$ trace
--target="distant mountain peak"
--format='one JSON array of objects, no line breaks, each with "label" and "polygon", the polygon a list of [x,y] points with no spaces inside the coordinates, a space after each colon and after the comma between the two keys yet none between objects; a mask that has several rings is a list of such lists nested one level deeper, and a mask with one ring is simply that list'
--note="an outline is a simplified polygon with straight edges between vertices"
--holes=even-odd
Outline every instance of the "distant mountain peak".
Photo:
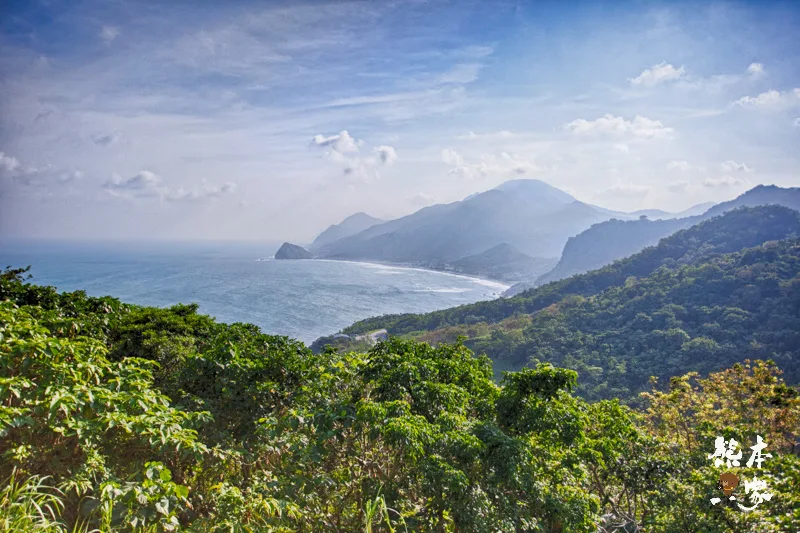
[{"label": "distant mountain peak", "polygon": [[517,179],[507,181],[492,189],[506,192],[510,192],[546,196],[548,200],[555,201],[566,204],[576,201],[575,198],[562,190],[538,179]]},{"label": "distant mountain peak", "polygon": [[358,212],[347,217],[338,224],[333,225],[329,227],[315,238],[311,246],[314,249],[330,244],[340,239],[348,237],[356,234],[375,225],[385,222],[384,220],[373,217],[363,212]]},{"label": "distant mountain peak", "polygon": [[358,212],[348,216],[337,225],[348,223],[359,220],[368,220],[376,222],[374,223],[382,222],[383,220],[372,216],[364,212]]}]

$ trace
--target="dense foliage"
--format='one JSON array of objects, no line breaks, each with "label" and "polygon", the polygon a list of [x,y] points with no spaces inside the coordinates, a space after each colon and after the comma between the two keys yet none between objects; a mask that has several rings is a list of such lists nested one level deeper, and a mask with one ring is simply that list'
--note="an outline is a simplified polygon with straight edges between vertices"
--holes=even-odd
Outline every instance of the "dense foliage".
[{"label": "dense foliage", "polygon": [[537,312],[571,295],[592,296],[608,288],[621,285],[631,276],[642,277],[651,274],[662,266],[671,268],[682,265],[701,263],[717,254],[733,252],[774,240],[779,240],[800,235],[800,213],[782,206],[773,205],[761,207],[737,209],[662,239],[657,246],[650,247],[630,257],[615,262],[601,269],[575,276],[530,290],[513,297],[459,306],[454,308],[422,314],[385,315],[360,321],[343,330],[347,334],[356,334],[384,328],[392,335],[403,335],[451,326],[475,324],[481,322],[496,323],[515,315]]},{"label": "dense foliage", "polygon": [[632,400],[647,387],[650,375],[664,379],[692,369],[704,373],[721,369],[743,359],[773,359],[786,370],[789,383],[800,382],[800,332],[800,246],[796,237],[800,232],[800,213],[780,206],[738,209],[662,240],[659,245],[597,271],[535,289],[520,296],[427,314],[371,319],[346,330],[386,325],[391,333],[435,344],[462,339],[471,350],[488,355],[500,369],[517,369],[543,361],[576,370],[581,378],[578,393],[589,400],[617,398]]},{"label": "dense foliage", "polygon": [[[125,305],[112,298],[89,298],[83,292],[63,293],[26,283],[23,270],[7,270],[0,277],[0,474],[7,481],[0,494],[0,531],[77,531],[316,532],[325,531],[514,532],[677,531],[734,532],[794,531],[800,529],[800,462],[798,444],[800,393],[784,383],[774,363],[749,362],[700,380],[694,373],[673,380],[666,390],[653,389],[638,412],[615,401],[588,403],[572,393],[580,385],[577,372],[544,364],[506,375],[496,384],[490,360],[459,343],[436,346],[392,337],[365,353],[325,351],[316,355],[295,340],[263,334],[251,324],[218,324],[189,304],[160,309]],[[773,456],[759,469],[742,467],[742,473],[767,479],[773,498],[747,514],[730,503],[710,506],[720,472],[708,459],[716,436],[732,437],[747,447],[757,432],[765,439]],[[748,253],[786,255],[785,247]],[[781,259],[771,271],[788,268]]]},{"label": "dense foliage", "polygon": [[[596,224],[574,237],[570,238],[564,248],[560,261],[556,267],[536,280],[536,285],[540,285],[599,268],[616,260],[632,255],[681,229],[687,228],[712,217],[717,216],[736,208],[769,205],[779,205],[795,210],[800,210],[800,188],[787,188],[759,185],[730,201],[721,203],[711,207],[707,212],[688,217],[675,219],[651,221],[645,218],[633,221],[623,221],[614,219]],[[515,290],[514,294],[521,291]]]}]

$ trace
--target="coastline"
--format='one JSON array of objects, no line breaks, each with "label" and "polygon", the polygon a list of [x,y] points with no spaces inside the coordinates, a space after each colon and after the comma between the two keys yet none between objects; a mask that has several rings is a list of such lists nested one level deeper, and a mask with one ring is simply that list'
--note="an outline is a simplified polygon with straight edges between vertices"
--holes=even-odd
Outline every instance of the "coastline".
[{"label": "coastline", "polygon": [[316,258],[311,259],[299,259],[294,261],[318,261],[341,262],[360,264],[370,266],[380,266],[398,269],[424,271],[476,281],[486,286],[494,288],[501,294],[513,285],[503,281],[480,276],[458,273],[412,265],[399,263],[373,261],[338,259]]}]

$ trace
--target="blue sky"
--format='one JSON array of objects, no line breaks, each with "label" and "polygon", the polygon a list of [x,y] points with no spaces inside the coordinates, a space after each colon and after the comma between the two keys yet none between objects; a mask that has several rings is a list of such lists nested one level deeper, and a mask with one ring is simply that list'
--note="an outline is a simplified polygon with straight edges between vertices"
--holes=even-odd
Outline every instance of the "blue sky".
[{"label": "blue sky", "polygon": [[6,2],[0,30],[0,235],[22,237],[123,239],[308,240],[324,228],[359,210],[381,217],[398,217],[430,204],[454,201],[514,178],[539,178],[587,202],[623,211],[650,208],[680,210],[701,202],[727,200],[759,183],[800,186],[800,8],[797,3],[517,2],[319,2],[154,2],[117,0],[105,2]]}]

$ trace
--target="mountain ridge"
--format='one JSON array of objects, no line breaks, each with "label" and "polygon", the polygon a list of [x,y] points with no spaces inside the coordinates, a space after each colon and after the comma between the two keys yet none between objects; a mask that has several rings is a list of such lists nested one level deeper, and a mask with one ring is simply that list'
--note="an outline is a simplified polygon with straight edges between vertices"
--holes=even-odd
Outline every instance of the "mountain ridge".
[{"label": "mountain ridge", "polygon": [[[702,214],[681,218],[657,220],[631,220],[627,221],[614,219],[598,223],[567,240],[559,261],[551,271],[542,275],[532,283],[528,282],[514,285],[503,295],[512,296],[528,289],[607,265],[618,259],[628,256],[656,243],[661,239],[671,234],[738,207],[744,206],[751,207],[761,205],[782,205],[791,209],[800,210],[800,188],[784,188],[773,185],[758,185],[732,200],[713,205]],[[687,212],[700,208],[703,204],[690,208]]]},{"label": "mountain ridge", "polygon": [[628,278],[646,276],[663,266],[674,266],[700,260],[711,255],[738,250],[750,246],[756,246],[770,240],[783,239],[800,234],[800,212],[782,206],[770,205],[758,207],[741,207],[677,232],[663,239],[656,245],[599,269],[533,288],[514,296],[459,306],[450,309],[421,314],[384,315],[357,322],[341,331],[347,334],[356,334],[383,328],[393,335],[403,335],[455,325],[482,322],[495,323],[518,314],[530,314],[545,308],[568,296],[588,297],[611,286],[624,284]]}]

